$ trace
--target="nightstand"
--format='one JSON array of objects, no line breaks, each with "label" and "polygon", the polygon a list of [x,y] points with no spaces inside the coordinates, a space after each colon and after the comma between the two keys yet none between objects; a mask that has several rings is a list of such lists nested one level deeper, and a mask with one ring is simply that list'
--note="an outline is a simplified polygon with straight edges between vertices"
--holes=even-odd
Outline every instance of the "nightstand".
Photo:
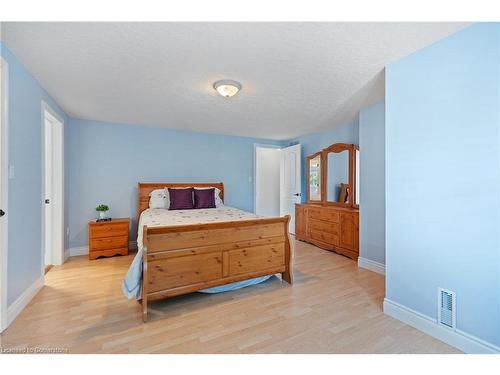
[{"label": "nightstand", "polygon": [[128,255],[129,227],[130,220],[127,218],[120,218],[118,219],[113,219],[110,221],[97,222],[94,220],[90,221],[88,225],[89,241],[89,259],[93,260],[99,257],[107,257],[115,255]]}]

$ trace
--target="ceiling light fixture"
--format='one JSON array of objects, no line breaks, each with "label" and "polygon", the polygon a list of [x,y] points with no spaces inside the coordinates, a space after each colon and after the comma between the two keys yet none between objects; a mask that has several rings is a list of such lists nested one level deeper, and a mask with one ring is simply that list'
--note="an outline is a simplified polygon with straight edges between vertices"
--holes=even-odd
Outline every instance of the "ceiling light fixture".
[{"label": "ceiling light fixture", "polygon": [[240,91],[242,87],[240,83],[232,80],[221,80],[216,82],[215,82],[213,86],[216,91],[222,96],[226,97],[227,98],[231,97],[235,95]]}]

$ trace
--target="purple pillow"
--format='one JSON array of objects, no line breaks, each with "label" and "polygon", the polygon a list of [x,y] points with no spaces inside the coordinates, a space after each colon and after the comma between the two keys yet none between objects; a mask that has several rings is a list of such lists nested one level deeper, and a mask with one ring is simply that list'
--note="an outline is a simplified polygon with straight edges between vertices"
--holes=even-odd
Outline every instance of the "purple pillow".
[{"label": "purple pillow", "polygon": [[215,190],[214,188],[211,188],[207,189],[194,189],[194,209],[211,208],[216,208],[215,199]]},{"label": "purple pillow", "polygon": [[193,188],[178,188],[180,189],[172,188],[168,188],[170,200],[169,210],[193,209]]}]

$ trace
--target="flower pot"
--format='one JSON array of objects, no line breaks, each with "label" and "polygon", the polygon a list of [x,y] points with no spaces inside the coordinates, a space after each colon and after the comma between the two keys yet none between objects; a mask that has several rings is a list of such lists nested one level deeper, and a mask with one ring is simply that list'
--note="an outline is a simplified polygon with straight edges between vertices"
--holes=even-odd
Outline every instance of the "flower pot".
[{"label": "flower pot", "polygon": [[99,211],[99,218],[101,219],[105,219],[106,217],[106,211]]}]

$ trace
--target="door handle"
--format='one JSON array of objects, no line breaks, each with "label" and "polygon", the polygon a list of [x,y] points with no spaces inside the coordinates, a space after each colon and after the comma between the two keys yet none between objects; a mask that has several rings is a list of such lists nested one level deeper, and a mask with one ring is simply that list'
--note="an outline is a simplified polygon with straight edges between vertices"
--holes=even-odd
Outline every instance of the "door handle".
[{"label": "door handle", "polygon": [[50,199],[45,199],[45,204],[50,204]]},{"label": "door handle", "polygon": [[5,215],[5,211],[1,209],[0,210],[0,217],[3,217]]},{"label": "door handle", "polygon": [[295,193],[294,196],[301,196],[301,193]]}]

